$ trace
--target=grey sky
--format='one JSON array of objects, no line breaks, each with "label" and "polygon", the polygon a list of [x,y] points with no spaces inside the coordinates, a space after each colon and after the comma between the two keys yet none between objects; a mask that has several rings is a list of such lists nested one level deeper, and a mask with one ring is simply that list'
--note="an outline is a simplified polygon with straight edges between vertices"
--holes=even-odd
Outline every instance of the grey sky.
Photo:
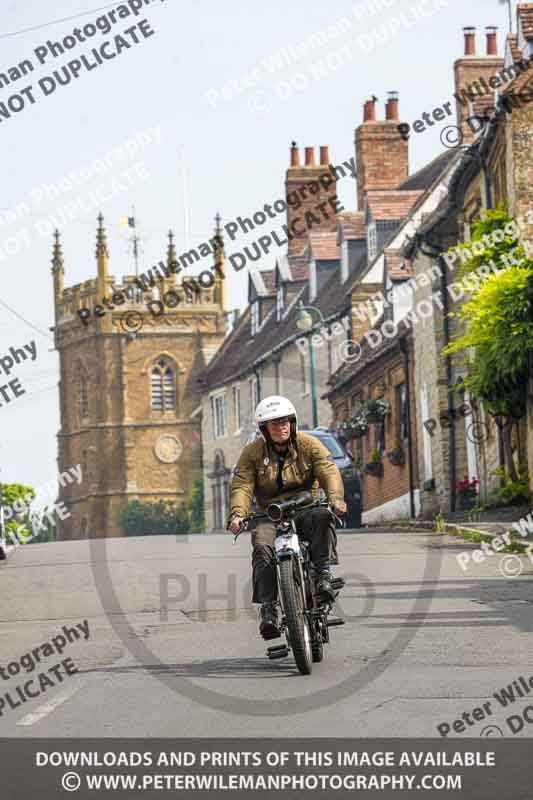
[{"label": "grey sky", "polygon": [[[390,89],[399,91],[401,120],[410,122],[450,99],[453,91],[453,61],[462,54],[462,26],[478,25],[478,52],[484,52],[484,26],[497,24],[500,54],[508,24],[507,8],[496,0],[448,0],[447,6],[433,13],[436,0],[427,0],[424,7],[432,16],[414,23],[413,9],[421,6],[421,0],[339,1],[332,5],[271,1],[263,7],[238,0],[229,3],[156,0],[137,17],[120,20],[107,35],[100,34],[40,67],[33,50],[50,39],[57,41],[106,12],[102,11],[13,37],[4,34],[100,7],[98,0],[58,0],[50,3],[3,1],[0,74],[29,57],[37,67],[33,73],[0,90],[0,103],[29,84],[34,85],[36,102],[0,125],[2,168],[0,209],[11,209],[44,183],[51,184],[130,140],[135,132],[161,127],[161,143],[148,143],[128,161],[114,160],[112,170],[86,181],[55,200],[34,199],[31,212],[12,225],[0,224],[0,254],[6,239],[20,234],[20,253],[1,259],[2,301],[44,333],[38,333],[0,304],[0,356],[35,339],[38,359],[15,368],[9,378],[18,377],[28,394],[0,408],[0,462],[2,479],[38,486],[56,475],[56,435],[58,428],[58,358],[46,333],[54,321],[50,267],[52,239],[37,232],[57,209],[80,199],[87,209],[92,191],[103,191],[109,199],[111,180],[139,161],[145,165],[126,191],[101,204],[108,232],[111,273],[118,278],[133,271],[126,236],[117,222],[135,203],[143,237],[142,268],[149,267],[164,255],[168,227],[176,232],[178,251],[184,247],[182,156],[185,152],[190,219],[190,247],[211,236],[215,211],[220,210],[224,221],[251,214],[282,195],[291,139],[301,146],[328,144],[333,164],[353,156],[354,128],[361,123],[363,102],[374,93],[379,98],[378,117],[384,117],[384,102]],[[90,72],[82,69],[78,78],[46,98],[36,86],[39,79],[146,17],[155,34]],[[67,287],[95,276],[94,244],[97,212],[80,213],[61,227]],[[411,172],[419,168],[442,150],[438,135],[445,123],[410,139]],[[229,275],[230,307],[244,306],[248,279],[245,271]],[[343,19],[350,21],[349,30],[323,44],[311,37]],[[341,181],[340,196],[346,210],[355,210],[355,183],[347,178]],[[282,47],[293,63],[272,73],[266,65]],[[235,97],[208,102],[208,90],[229,91],[231,80]],[[255,237],[250,236],[226,243],[228,255]],[[303,58],[294,55],[304,41],[318,44]],[[374,29],[390,31],[385,42],[371,44]],[[281,220],[271,220],[258,230],[258,235],[280,228]],[[258,264],[262,270],[273,265],[275,252]],[[354,16],[353,5],[361,6],[359,20]],[[286,100],[291,84],[307,88],[295,89]]]}]

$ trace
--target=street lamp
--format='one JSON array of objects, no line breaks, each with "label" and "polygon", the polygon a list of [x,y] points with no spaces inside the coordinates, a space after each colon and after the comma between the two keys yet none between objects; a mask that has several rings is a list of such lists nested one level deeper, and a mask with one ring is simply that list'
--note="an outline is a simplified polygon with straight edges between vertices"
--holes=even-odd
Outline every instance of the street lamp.
[{"label": "street lamp", "polygon": [[325,319],[320,309],[312,306],[305,306],[300,302],[297,308],[296,326],[309,335],[310,371],[312,411],[312,422],[313,428],[318,427],[317,395],[316,388],[316,380],[314,356],[313,333],[319,326],[316,322],[313,322],[313,318],[310,312],[316,312],[320,321],[320,325],[325,325]]}]

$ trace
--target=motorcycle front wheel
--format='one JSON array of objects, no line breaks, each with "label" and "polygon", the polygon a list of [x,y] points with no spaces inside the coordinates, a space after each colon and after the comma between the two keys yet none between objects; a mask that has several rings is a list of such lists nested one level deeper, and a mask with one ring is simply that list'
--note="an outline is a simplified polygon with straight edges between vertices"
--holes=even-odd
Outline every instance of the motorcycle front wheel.
[{"label": "motorcycle front wheel", "polygon": [[304,675],[311,674],[313,661],[312,652],[311,633],[305,611],[304,597],[302,588],[294,578],[294,563],[292,558],[287,558],[279,563],[280,590],[288,631],[288,636],[298,670]]}]

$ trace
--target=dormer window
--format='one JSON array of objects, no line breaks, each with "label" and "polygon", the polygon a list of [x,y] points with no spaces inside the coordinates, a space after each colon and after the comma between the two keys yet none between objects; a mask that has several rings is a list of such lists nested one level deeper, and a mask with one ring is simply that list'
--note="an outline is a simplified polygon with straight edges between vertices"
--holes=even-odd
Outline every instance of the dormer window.
[{"label": "dormer window", "polygon": [[371,261],[374,259],[377,254],[377,231],[375,223],[371,223],[368,227],[367,232],[367,238],[368,260]]},{"label": "dormer window", "polygon": [[280,285],[277,291],[276,300],[276,319],[279,323],[282,317],[284,305],[284,298],[283,287],[284,286]]},{"label": "dormer window", "polygon": [[251,335],[254,336],[259,329],[259,302],[256,300],[251,303]]}]

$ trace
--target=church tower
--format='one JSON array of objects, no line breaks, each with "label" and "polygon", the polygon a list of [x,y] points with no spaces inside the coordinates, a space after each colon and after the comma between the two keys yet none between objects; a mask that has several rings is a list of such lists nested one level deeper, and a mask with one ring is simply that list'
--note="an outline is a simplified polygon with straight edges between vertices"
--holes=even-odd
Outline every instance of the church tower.
[{"label": "church tower", "polygon": [[[144,285],[133,276],[125,276],[119,285],[109,273],[109,253],[103,217],[99,215],[96,236],[96,277],[69,288],[64,288],[65,266],[59,231],[55,233],[52,263],[55,313],[54,337],[60,360],[60,429],[58,435],[58,470],[61,475],[80,464],[82,483],[63,481],[59,500],[65,503],[72,516],[59,523],[59,539],[74,539],[121,535],[120,514],[129,501],[154,502],[166,500],[182,505],[193,482],[201,476],[200,420],[193,413],[201,404],[196,381],[226,335],[224,253],[219,217],[212,243],[213,254],[197,291],[184,290],[173,269],[178,264],[173,234],[169,231],[166,258],[160,262],[152,285]],[[216,275],[210,282],[205,276]]]}]

